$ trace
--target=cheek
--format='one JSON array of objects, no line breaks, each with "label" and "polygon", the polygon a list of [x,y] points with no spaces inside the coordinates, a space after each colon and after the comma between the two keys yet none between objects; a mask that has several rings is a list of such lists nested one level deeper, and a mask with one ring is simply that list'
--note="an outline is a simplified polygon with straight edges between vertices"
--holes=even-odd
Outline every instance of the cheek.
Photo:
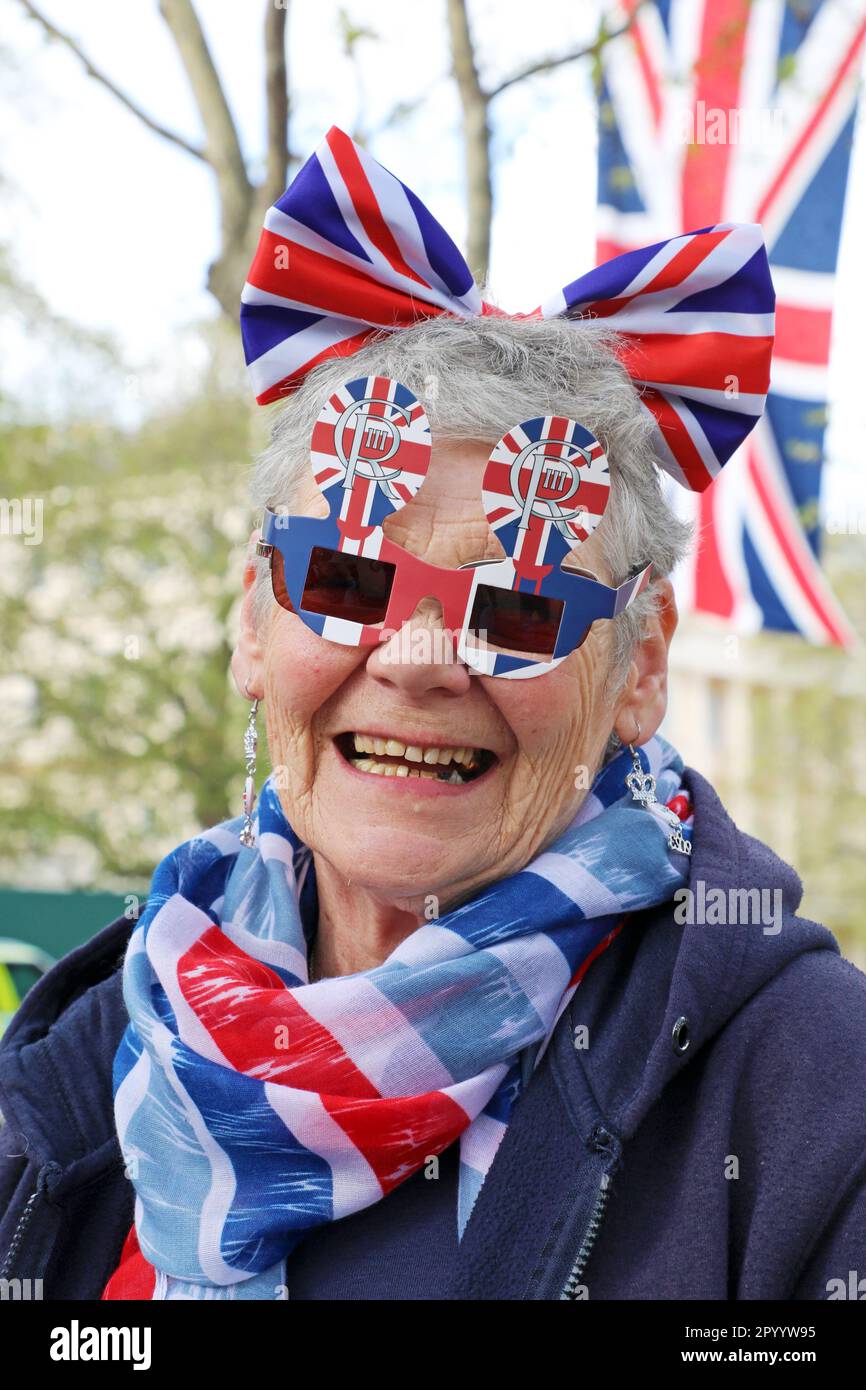
[{"label": "cheek", "polygon": [[267,642],[265,657],[265,697],[269,730],[288,730],[297,737],[307,730],[315,713],[351,673],[363,658],[361,649],[326,642],[308,629],[300,619],[289,614],[279,614],[274,620]]},{"label": "cheek", "polygon": [[602,682],[595,661],[576,652],[547,676],[539,676],[527,681],[488,681],[488,687],[492,684],[506,689],[493,691],[493,698],[517,736],[518,742],[560,742],[571,733],[576,733],[597,717],[601,706]]},{"label": "cheek", "polygon": [[524,681],[487,680],[486,684],[491,698],[514,733],[519,753],[537,765],[547,756],[559,758],[568,751],[591,761],[597,743],[605,742],[613,716],[604,697],[603,668],[588,644],[548,675]]}]

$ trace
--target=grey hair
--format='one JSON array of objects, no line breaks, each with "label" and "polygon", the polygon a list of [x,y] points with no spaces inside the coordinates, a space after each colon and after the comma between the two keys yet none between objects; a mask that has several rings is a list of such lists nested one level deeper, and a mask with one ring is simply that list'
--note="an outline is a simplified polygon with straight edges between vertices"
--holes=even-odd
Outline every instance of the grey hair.
[{"label": "grey hair", "polygon": [[[309,440],[325,398],[348,379],[376,374],[397,378],[416,394],[428,414],[433,440],[449,437],[495,444],[512,424],[542,414],[557,414],[583,422],[600,441],[608,457],[611,476],[611,500],[597,531],[614,585],[652,560],[655,576],[667,576],[687,550],[692,529],[675,516],[662,496],[652,441],[652,425],[617,354],[618,336],[599,321],[488,316],[463,319],[442,315],[397,331],[379,333],[348,359],[328,359],[313,369],[274,417],[270,441],[255,462],[249,486],[254,507],[289,508],[309,466]],[[634,648],[657,601],[653,583],[615,620],[610,674],[612,692],[622,687]],[[272,604],[267,560],[258,559],[254,598],[254,621],[263,623]]]}]

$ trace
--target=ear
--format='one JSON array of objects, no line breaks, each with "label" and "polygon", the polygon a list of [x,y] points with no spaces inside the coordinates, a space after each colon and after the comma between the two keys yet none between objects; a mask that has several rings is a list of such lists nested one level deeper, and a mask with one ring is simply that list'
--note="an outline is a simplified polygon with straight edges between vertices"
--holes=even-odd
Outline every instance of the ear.
[{"label": "ear", "polygon": [[253,585],[257,572],[254,553],[256,544],[262,533],[257,527],[251,534],[244,566],[243,579],[244,594],[240,611],[240,627],[239,636],[231,660],[231,668],[238,691],[244,699],[263,698],[264,681],[263,664],[263,645],[260,634],[256,627],[253,612]]},{"label": "ear", "polygon": [[640,744],[646,742],[657,732],[667,709],[668,669],[668,655],[670,643],[678,623],[678,613],[673,588],[669,580],[665,577],[656,584],[656,609],[647,622],[644,636],[635,648],[626,682],[620,694],[614,728],[623,744],[636,743],[638,723],[640,727]]}]

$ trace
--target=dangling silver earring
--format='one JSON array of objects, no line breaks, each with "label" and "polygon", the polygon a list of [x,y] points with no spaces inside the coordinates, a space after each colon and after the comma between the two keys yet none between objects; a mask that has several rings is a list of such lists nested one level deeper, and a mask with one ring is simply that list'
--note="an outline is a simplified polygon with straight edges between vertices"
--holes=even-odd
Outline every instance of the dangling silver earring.
[{"label": "dangling silver earring", "polygon": [[[631,791],[633,800],[645,805],[656,802],[655,790],[656,782],[654,776],[643,768],[639,755],[633,744],[629,742],[628,747],[632,760],[632,769],[626,777],[626,784]],[[640,739],[640,724],[636,720],[636,731],[635,738]]]},{"label": "dangling silver earring", "polygon": [[[668,847],[672,850],[690,856],[692,852],[691,843],[683,837],[681,820],[670,808],[663,805],[656,799],[656,780],[650,772],[644,770],[638,752],[630,742],[628,746],[632,759],[632,768],[625,780],[634,800],[642,804],[648,809],[655,805],[672,827],[672,832],[668,839]],[[637,731],[635,737],[640,739],[640,724],[636,721]]]},{"label": "dangling silver earring", "polygon": [[[256,800],[255,778],[257,751],[257,730],[256,721],[259,702],[258,698],[254,698],[251,705],[247,727],[244,734],[244,751],[246,767],[246,775],[243,794],[243,805],[244,823],[239,836],[241,844],[252,848],[255,844],[252,815]],[[248,697],[249,676],[243,688]]]}]

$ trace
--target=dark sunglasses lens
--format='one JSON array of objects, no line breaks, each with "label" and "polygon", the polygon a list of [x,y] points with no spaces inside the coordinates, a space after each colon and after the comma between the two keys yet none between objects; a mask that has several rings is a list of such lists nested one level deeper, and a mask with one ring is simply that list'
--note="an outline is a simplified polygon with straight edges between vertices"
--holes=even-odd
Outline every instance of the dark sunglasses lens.
[{"label": "dark sunglasses lens", "polygon": [[274,547],[271,556],[271,580],[274,597],[279,604],[290,612],[294,611],[286,586],[283,555],[280,550]]},{"label": "dark sunglasses lens", "polygon": [[564,605],[561,600],[478,584],[468,625],[482,645],[495,650],[550,659],[554,652]]},{"label": "dark sunglasses lens", "polygon": [[388,606],[396,567],[391,563],[321,547],[312,547],[301,604],[306,611],[365,624],[375,624],[384,620]]}]

